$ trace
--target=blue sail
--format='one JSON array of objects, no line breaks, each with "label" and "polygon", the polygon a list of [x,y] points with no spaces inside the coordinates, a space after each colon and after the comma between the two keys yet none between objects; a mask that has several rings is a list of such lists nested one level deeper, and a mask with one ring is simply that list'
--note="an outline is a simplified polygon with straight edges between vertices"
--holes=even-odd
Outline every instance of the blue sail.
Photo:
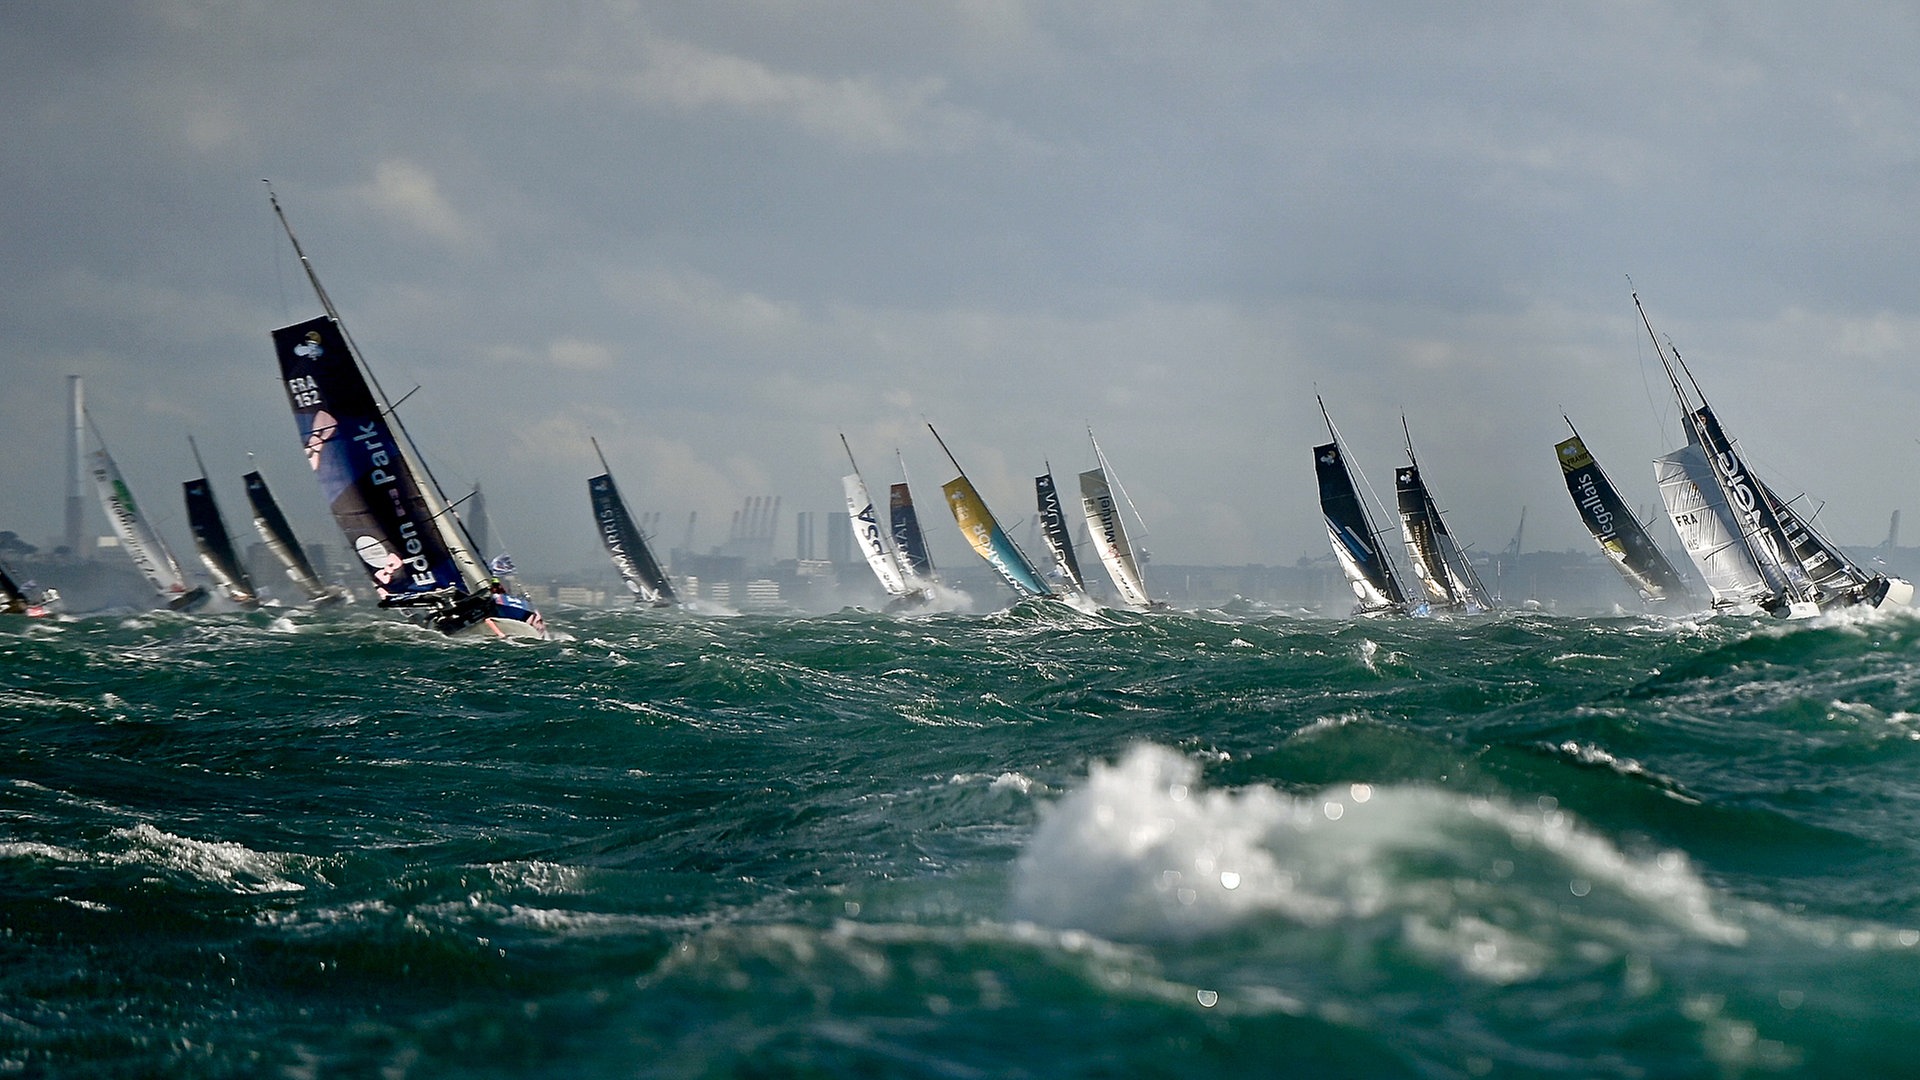
[{"label": "blue sail", "polygon": [[322,316],[272,331],[283,378],[302,444],[335,518],[385,605],[401,606],[447,595],[447,591],[472,592],[475,584],[463,579],[409,464],[353,358],[338,324],[329,316]]}]

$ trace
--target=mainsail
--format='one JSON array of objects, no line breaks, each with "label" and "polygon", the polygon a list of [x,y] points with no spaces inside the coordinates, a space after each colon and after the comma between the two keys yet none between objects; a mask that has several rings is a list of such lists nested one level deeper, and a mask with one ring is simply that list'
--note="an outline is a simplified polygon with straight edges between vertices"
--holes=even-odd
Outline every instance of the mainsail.
[{"label": "mainsail", "polygon": [[1016,594],[1025,597],[1049,597],[1053,594],[1015,543],[1001,528],[934,428],[929,423],[929,428],[959,475],[941,487],[957,525],[972,547],[1003,579]]},{"label": "mainsail", "polygon": [[1035,478],[1037,504],[1042,535],[1054,560],[1057,575],[1072,591],[1085,592],[1085,585],[1049,463],[1046,472]]},{"label": "mainsail", "polygon": [[615,483],[606,460],[595,439],[590,439],[602,466],[602,473],[589,479],[590,500],[602,541],[623,581],[637,603],[661,607],[674,605],[679,602],[669,580],[652,553],[643,532],[633,520]]},{"label": "mainsail", "polygon": [[490,575],[437,486],[406,441],[389,406],[377,400],[330,301],[274,199],[273,205],[327,314],[272,331],[282,377],[303,446],[338,526],[361,562],[383,606],[403,609],[425,624],[450,634],[484,625],[500,636],[545,636],[544,622],[528,602],[491,588]]},{"label": "mainsail", "polygon": [[1090,429],[1088,433],[1098,462],[1097,467],[1079,474],[1082,504],[1092,541],[1123,601],[1132,607],[1144,609],[1154,606],[1114,497],[1115,481],[1110,481],[1110,467]]},{"label": "mainsail", "polygon": [[192,610],[204,603],[208,595],[204,587],[189,587],[180,566],[161,538],[143,518],[133,496],[102,439],[102,446],[88,454],[89,469],[106,516],[127,553],[167,606],[176,610]]},{"label": "mainsail", "polygon": [[1407,440],[1408,466],[1401,468],[1396,475],[1396,494],[1406,547],[1415,573],[1432,603],[1470,613],[1488,610],[1492,602],[1479,578],[1446,527],[1444,518],[1422,479],[1408,431]]},{"label": "mainsail", "polygon": [[1337,434],[1321,400],[1320,405],[1332,441],[1313,448],[1320,501],[1332,551],[1357,599],[1354,614],[1368,614],[1405,609],[1407,600],[1385,546],[1380,543],[1379,534],[1358,491]]},{"label": "mainsail", "polygon": [[258,607],[259,601],[255,587],[241,562],[209,484],[206,468],[190,435],[189,441],[200,476],[183,484],[186,512],[199,557],[215,583],[231,601],[243,607]]},{"label": "mainsail", "polygon": [[[1574,429],[1571,437],[1557,444],[1555,449],[1575,508],[1596,542],[1625,579],[1648,601],[1661,601],[1686,595],[1686,584],[1625,503],[1611,481]],[[1572,431],[1571,420],[1563,416]]]},{"label": "mainsail", "polygon": [[[908,481],[904,480],[890,485],[890,521],[893,544],[909,579],[922,588],[930,588],[937,580],[933,561],[914,507]],[[901,465],[904,476],[904,460]]]},{"label": "mainsail", "polygon": [[[1751,472],[1733,440],[1727,435],[1679,353],[1655,334],[1636,293],[1632,297],[1662,362],[1686,425],[1688,446],[1655,464],[1675,527],[1712,590],[1716,609],[1752,604],[1777,616],[1805,616],[1829,607],[1911,603],[1912,583],[1865,570],[1842,553]],[[1694,500],[1720,517],[1715,523],[1690,520],[1685,516]],[[1669,484],[1667,479],[1684,470],[1697,496],[1683,484]],[[1726,544],[1700,530],[1717,526],[1729,533]]]},{"label": "mainsail", "polygon": [[846,506],[855,542],[887,595],[893,598],[902,598],[919,592],[908,580],[891,541],[891,529],[883,526],[843,433],[840,437],[854,472],[842,477]]},{"label": "mainsail", "polygon": [[344,593],[321,580],[305,551],[295,536],[289,523],[260,473],[256,470],[246,473],[243,479],[253,514],[254,524],[264,543],[281,563],[289,579],[303,591],[311,601],[321,604],[336,602],[344,598]]}]

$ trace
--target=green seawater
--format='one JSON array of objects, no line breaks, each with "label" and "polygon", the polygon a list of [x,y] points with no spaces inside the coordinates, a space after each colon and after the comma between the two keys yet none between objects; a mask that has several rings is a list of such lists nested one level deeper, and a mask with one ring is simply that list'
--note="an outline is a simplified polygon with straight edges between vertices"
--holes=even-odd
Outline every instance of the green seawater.
[{"label": "green seawater", "polygon": [[1783,624],[1745,619],[1568,618],[1514,613],[1464,620],[1339,621],[1241,611],[1094,615],[1031,602],[998,614],[705,616],[683,612],[549,612],[568,640],[536,644],[448,641],[366,612],[8,620],[0,633],[0,1075],[244,1077],[1729,1077],[1913,1075],[1920,994],[1920,620],[1895,614]]}]

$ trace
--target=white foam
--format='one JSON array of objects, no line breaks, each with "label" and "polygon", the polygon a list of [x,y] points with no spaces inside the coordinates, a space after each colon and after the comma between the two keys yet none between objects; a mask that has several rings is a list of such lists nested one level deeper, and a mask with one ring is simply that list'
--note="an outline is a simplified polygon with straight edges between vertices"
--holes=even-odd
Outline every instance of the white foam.
[{"label": "white foam", "polygon": [[1387,918],[1408,947],[1493,982],[1529,977],[1558,956],[1648,948],[1674,936],[1739,945],[1747,936],[1679,851],[1631,857],[1546,799],[1531,807],[1420,786],[1340,785],[1309,797],[1295,797],[1261,784],[1234,791],[1200,789],[1198,764],[1167,748],[1143,744],[1113,763],[1095,762],[1085,782],[1043,811],[1042,821],[1017,864],[1012,898],[1016,916],[1045,926],[1072,927],[1121,940],[1191,939],[1270,919],[1311,929]]}]

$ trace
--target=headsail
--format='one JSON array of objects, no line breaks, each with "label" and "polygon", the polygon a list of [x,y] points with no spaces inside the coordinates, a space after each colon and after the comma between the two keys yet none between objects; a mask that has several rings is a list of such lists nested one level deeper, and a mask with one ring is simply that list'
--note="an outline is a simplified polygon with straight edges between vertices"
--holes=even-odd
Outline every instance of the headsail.
[{"label": "headsail", "polygon": [[1336,432],[1322,402],[1320,406],[1332,441],[1313,448],[1321,505],[1331,548],[1356,598],[1355,614],[1368,614],[1405,608],[1407,600],[1387,551],[1360,496]]},{"label": "headsail", "polygon": [[241,562],[209,484],[206,468],[190,435],[189,441],[199,473],[198,478],[183,483],[183,491],[188,520],[198,553],[214,582],[231,601],[243,607],[258,607],[259,601],[255,587]]},{"label": "headsail", "polygon": [[644,533],[632,519],[596,440],[590,440],[602,465],[602,473],[589,479],[590,500],[602,541],[623,581],[637,603],[666,607],[678,603],[678,597],[650,549]]},{"label": "headsail", "polygon": [[1036,496],[1042,535],[1054,560],[1057,575],[1071,590],[1085,592],[1085,583],[1074,549],[1072,540],[1049,464],[1046,472],[1035,478]]},{"label": "headsail", "polygon": [[340,591],[322,581],[293,532],[285,516],[258,470],[249,472],[243,477],[256,528],[268,548],[282,564],[289,579],[305,593],[310,601],[329,604],[344,598]]},{"label": "headsail", "polygon": [[189,587],[180,566],[161,538],[143,518],[131,492],[102,440],[102,446],[88,454],[89,469],[106,516],[127,553],[167,606],[179,610],[192,610],[205,602],[207,594],[203,587]]},{"label": "headsail", "polygon": [[942,486],[945,498],[959,528],[975,551],[996,570],[1014,592],[1022,597],[1047,597],[1053,595],[1016,544],[1001,528],[934,428],[928,426],[959,475]]},{"label": "headsail", "polygon": [[1723,608],[1760,604],[1774,595],[1742,538],[1742,528],[1725,499],[1702,450],[1692,443],[1654,461],[1655,475],[1664,504],[1684,550],[1707,585],[1714,607]]},{"label": "headsail", "polygon": [[1121,598],[1130,606],[1143,609],[1154,606],[1114,497],[1114,488],[1108,463],[1089,429],[1088,433],[1098,462],[1097,467],[1079,474],[1082,506],[1093,542]]},{"label": "headsail", "polygon": [[1556,451],[1570,495],[1585,526],[1619,572],[1647,601],[1661,601],[1686,595],[1685,582],[1631,512],[1608,477],[1574,429],[1572,436],[1556,445]]}]

